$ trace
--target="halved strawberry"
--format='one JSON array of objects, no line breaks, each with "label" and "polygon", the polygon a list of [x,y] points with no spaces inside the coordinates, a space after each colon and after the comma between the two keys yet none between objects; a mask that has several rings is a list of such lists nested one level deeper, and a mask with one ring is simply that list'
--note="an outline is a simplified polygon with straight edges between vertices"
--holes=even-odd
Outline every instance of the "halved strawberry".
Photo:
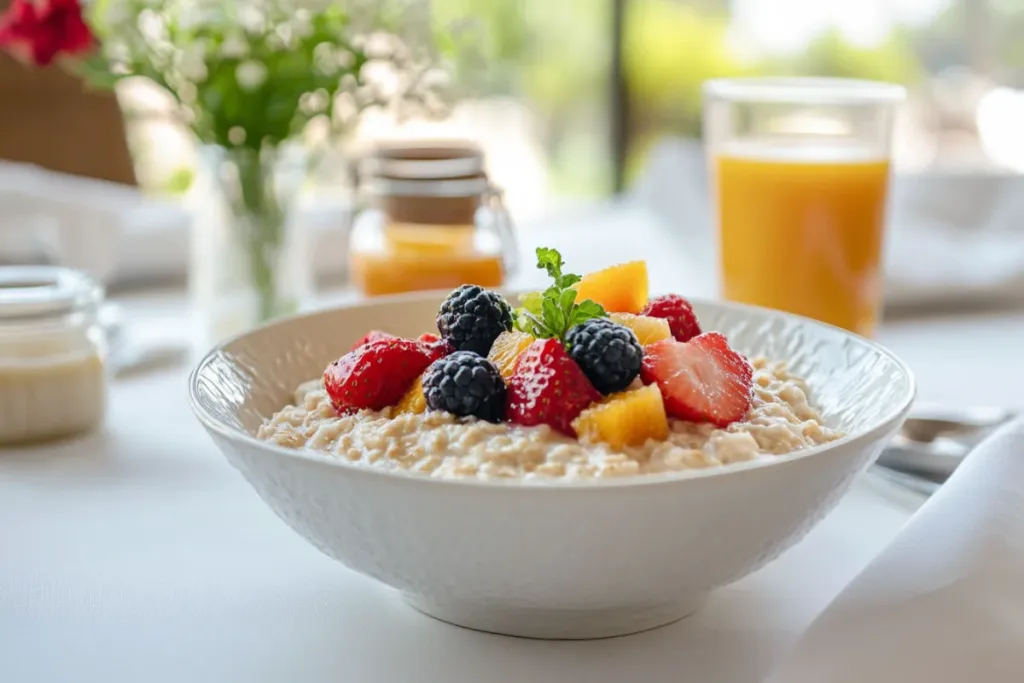
[{"label": "halved strawberry", "polygon": [[432,362],[440,359],[454,353],[455,349],[451,342],[445,339],[439,339],[432,341],[425,341],[424,338],[428,335],[423,335],[417,341],[420,345],[430,357]]},{"label": "halved strawberry", "polygon": [[745,357],[731,348],[724,336],[716,332],[708,332],[683,343],[670,338],[645,347],[640,376],[646,384],[657,383],[663,396],[667,412],[680,419],[709,422],[722,428],[743,418],[750,407],[752,383],[752,367]]},{"label": "halved strawberry", "polygon": [[371,342],[349,352],[327,367],[324,373],[325,388],[336,411],[344,413],[362,409],[378,410],[398,403],[412,384],[434,359],[425,345],[413,340],[388,337]]},{"label": "halved strawberry", "polygon": [[602,397],[568,353],[558,339],[543,339],[532,342],[519,356],[515,370],[508,382],[508,388],[505,417],[510,422],[526,426],[545,424],[572,437],[576,435],[570,423],[589,405]]},{"label": "halved strawberry", "polygon": [[641,315],[667,320],[673,337],[680,342],[685,342],[701,334],[701,328],[691,305],[685,298],[676,294],[669,294],[652,298],[643,310]]},{"label": "halved strawberry", "polygon": [[383,339],[396,338],[394,335],[378,330],[371,330],[351,347],[350,351],[353,351],[371,342]]}]

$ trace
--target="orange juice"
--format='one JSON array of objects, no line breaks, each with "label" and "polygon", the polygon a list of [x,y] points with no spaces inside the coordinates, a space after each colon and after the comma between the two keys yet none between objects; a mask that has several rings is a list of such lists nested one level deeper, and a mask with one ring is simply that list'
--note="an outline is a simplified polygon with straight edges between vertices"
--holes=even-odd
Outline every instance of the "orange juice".
[{"label": "orange juice", "polygon": [[824,321],[869,337],[874,332],[881,304],[881,257],[890,162],[854,149],[838,149],[766,147],[723,151],[712,159],[716,185],[723,292],[727,299],[784,310]]}]

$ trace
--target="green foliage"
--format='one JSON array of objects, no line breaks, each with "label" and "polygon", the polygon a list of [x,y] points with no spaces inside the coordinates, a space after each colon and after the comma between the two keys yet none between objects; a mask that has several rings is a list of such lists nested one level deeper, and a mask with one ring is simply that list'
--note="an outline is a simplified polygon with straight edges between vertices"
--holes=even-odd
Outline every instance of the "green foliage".
[{"label": "green foliage", "polygon": [[162,185],[163,191],[171,195],[183,195],[190,189],[195,180],[196,173],[193,167],[185,166],[180,166],[173,171],[166,179]]},{"label": "green foliage", "polygon": [[670,0],[646,0],[635,4],[627,19],[624,41],[624,60],[634,115],[639,121],[667,121],[675,131],[688,135],[699,135],[702,103],[701,87],[704,81],[711,78],[753,75],[758,72],[757,65],[742,61],[727,40],[727,23],[724,17],[707,15],[692,7]]},{"label": "green foliage", "polygon": [[[624,30],[624,65],[628,81],[634,155],[629,164],[638,165],[649,144],[665,133],[695,137],[701,134],[702,81],[717,77],[808,74],[865,78],[912,84],[925,76],[917,51],[904,29],[895,30],[882,44],[870,47],[853,46],[834,31],[821,35],[793,58],[746,54],[730,35],[726,13],[710,11],[708,7],[723,7],[728,3],[685,0],[630,0]],[[471,15],[476,28],[477,46],[488,67],[476,83],[487,94],[525,96],[542,121],[545,144],[552,152],[553,181],[557,186],[579,188],[578,180],[600,178],[594,167],[606,162],[596,158],[594,136],[577,125],[584,116],[601,121],[594,113],[605,108],[611,59],[610,3],[585,0],[434,0],[437,18],[447,22]]]},{"label": "green foliage", "polygon": [[563,274],[563,262],[560,253],[555,249],[540,247],[536,251],[538,268],[546,271],[553,280],[553,284],[544,291],[526,294],[521,299],[522,306],[516,311],[516,325],[518,329],[538,338],[553,338],[564,340],[565,335],[570,328],[592,318],[607,316],[603,307],[589,299],[576,303],[577,290],[573,287],[582,278],[575,274]]},{"label": "green foliage", "polygon": [[478,0],[433,0],[432,7],[435,25],[449,27],[443,34],[443,46],[452,43],[452,48],[446,51],[463,58],[453,61],[454,76],[463,88],[473,90],[478,94],[506,94],[519,88],[519,74],[523,60],[528,59],[532,47],[527,19],[520,1],[492,0],[485,5]]},{"label": "green foliage", "polygon": [[[110,87],[121,77],[144,76],[169,92],[179,104],[181,117],[202,142],[233,148],[259,149],[276,145],[300,133],[313,118],[324,117],[338,129],[344,129],[364,107],[382,103],[387,97],[368,76],[366,66],[378,62],[400,85],[393,99],[421,97],[429,87],[421,77],[435,56],[431,27],[412,0],[361,0],[343,3],[270,0],[258,4],[213,0],[197,4],[188,0],[99,0],[88,8],[89,22],[101,40],[102,50],[79,65],[79,70],[96,87]],[[342,95],[347,98],[342,113],[336,108]],[[367,48],[372,35],[375,47],[372,57]]]},{"label": "green foliage", "polygon": [[743,59],[729,35],[727,19],[672,0],[643,0],[634,4],[628,19],[624,49],[625,63],[630,89],[630,110],[633,120],[631,156],[627,161],[627,175],[644,165],[646,155],[655,140],[666,133],[694,137],[700,136],[702,119],[702,82],[711,78],[775,75],[810,75],[858,78],[912,84],[923,78],[924,70],[905,32],[895,31],[881,44],[871,47],[852,46],[835,31],[827,32],[811,42],[803,52],[790,58]]},{"label": "green foliage", "polygon": [[532,54],[523,64],[523,91],[535,106],[545,115],[601,106],[605,100],[612,56],[611,43],[610,2],[594,2],[590,0],[531,0],[530,29]]},{"label": "green foliage", "polygon": [[817,37],[799,57],[788,63],[783,62],[778,69],[785,69],[794,74],[876,80],[906,84],[912,84],[920,81],[924,74],[924,70],[907,37],[902,31],[894,31],[879,45],[868,47],[857,46],[846,42],[837,30],[831,30]]},{"label": "green foliage", "polygon": [[610,3],[585,0],[433,0],[434,15],[438,22],[448,25],[461,25],[466,30],[455,32],[475,41],[476,52],[486,68],[473,74],[472,84],[480,94],[525,95],[540,112],[562,111],[588,102],[605,86],[611,56],[609,19]]}]

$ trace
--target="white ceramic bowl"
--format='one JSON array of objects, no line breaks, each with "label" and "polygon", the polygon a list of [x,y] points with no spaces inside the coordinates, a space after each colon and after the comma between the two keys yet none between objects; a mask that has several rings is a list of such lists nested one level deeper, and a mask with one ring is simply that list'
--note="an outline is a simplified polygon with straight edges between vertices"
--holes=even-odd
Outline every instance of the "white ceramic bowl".
[{"label": "white ceramic bowl", "polygon": [[216,348],[199,365],[189,381],[193,409],[224,454],[280,518],[320,550],[353,569],[396,589],[417,609],[450,623],[497,633],[544,638],[595,638],[636,632],[672,622],[697,610],[708,593],[757,569],[793,545],[827,513],[901,425],[915,392],[908,367],[879,345],[827,325],[777,312],[723,303],[693,302],[704,329],[723,331],[740,351],[787,360],[808,382],[826,423],[849,434],[834,443],[781,457],[712,469],[586,482],[453,481],[402,472],[386,472],[323,455],[282,449],[253,437],[261,422],[289,402],[298,383],[315,377],[370,328],[412,337],[432,328],[442,294],[401,297],[287,319],[243,335]]}]

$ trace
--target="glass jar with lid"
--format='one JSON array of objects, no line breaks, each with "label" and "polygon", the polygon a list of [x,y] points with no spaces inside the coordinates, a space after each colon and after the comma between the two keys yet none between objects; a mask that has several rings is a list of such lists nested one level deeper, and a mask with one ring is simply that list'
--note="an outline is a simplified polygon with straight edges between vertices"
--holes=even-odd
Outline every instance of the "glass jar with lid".
[{"label": "glass jar with lid", "polygon": [[364,294],[375,295],[434,289],[450,289],[465,283],[498,288],[514,268],[516,251],[511,220],[503,204],[501,191],[487,178],[482,150],[472,143],[457,141],[381,145],[365,160],[360,170],[360,191],[370,202],[356,219],[350,239],[349,263],[353,281]]},{"label": "glass jar with lid", "polygon": [[0,445],[35,441],[70,436],[91,430],[103,421],[106,403],[106,342],[97,313],[104,297],[102,287],[88,275],[78,271],[55,267],[30,266],[26,267],[0,267]]}]

